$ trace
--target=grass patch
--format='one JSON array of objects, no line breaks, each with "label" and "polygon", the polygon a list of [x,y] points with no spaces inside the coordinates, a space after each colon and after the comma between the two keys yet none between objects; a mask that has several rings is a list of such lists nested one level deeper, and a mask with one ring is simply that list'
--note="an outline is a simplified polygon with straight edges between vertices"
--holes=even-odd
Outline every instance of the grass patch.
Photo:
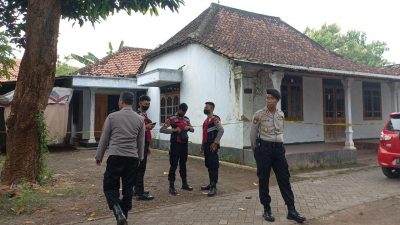
[{"label": "grass patch", "polygon": [[63,189],[62,190],[56,191],[51,195],[54,197],[74,197],[78,196],[82,194],[82,191],[76,188],[72,188],[71,187]]},{"label": "grass patch", "polygon": [[11,189],[4,193],[0,198],[0,209],[1,213],[18,215],[23,214],[30,214],[36,210],[44,207],[47,205],[48,201],[43,194],[39,192],[35,189],[33,189],[32,185],[28,183],[20,184],[16,189]]},{"label": "grass patch", "polygon": [[354,162],[352,163],[341,163],[332,165],[330,164],[322,164],[324,163],[311,167],[306,167],[302,166],[289,168],[290,172],[294,174],[306,173],[311,172],[315,172],[327,170],[344,169],[356,168],[366,166],[366,164]]},{"label": "grass patch", "polygon": [[2,169],[4,161],[5,161],[5,155],[1,154],[0,155],[0,169]]},{"label": "grass patch", "polygon": [[239,161],[234,159],[232,155],[226,154],[222,155],[220,157],[221,162],[222,161],[234,163],[239,164],[241,163]]}]

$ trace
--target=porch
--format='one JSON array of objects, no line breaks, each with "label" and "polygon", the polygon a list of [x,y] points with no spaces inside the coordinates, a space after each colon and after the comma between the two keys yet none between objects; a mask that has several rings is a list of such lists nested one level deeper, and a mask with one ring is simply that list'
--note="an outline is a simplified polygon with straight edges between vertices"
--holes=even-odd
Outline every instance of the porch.
[{"label": "porch", "polygon": [[70,107],[69,123],[70,139],[70,143],[74,145],[80,145],[88,147],[93,146],[97,146],[97,143],[100,138],[103,124],[108,114],[119,110],[118,106],[119,96],[122,91],[129,91],[135,94],[135,100],[133,106],[136,110],[138,102],[138,98],[142,95],[146,93],[147,88],[139,87],[138,86],[135,78],[111,77],[100,77],[78,76],[73,76],[72,87],[74,89],[73,98]]}]

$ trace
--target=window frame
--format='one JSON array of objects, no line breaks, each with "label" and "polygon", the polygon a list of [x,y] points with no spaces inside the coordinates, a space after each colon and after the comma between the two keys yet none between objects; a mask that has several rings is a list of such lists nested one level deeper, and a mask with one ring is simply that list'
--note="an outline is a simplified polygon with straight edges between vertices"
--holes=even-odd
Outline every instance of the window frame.
[{"label": "window frame", "polygon": [[[281,92],[282,98],[284,94],[282,91],[284,86],[287,87],[287,112],[288,113],[284,112],[285,116],[285,120],[290,121],[304,121],[303,104],[303,78],[300,76],[284,76],[281,83]],[[298,87],[299,89],[300,94],[299,99],[299,108],[300,113],[298,117],[293,117],[291,111],[292,113],[292,107],[293,109],[291,98],[292,100],[292,87]],[[282,106],[283,100],[281,103],[281,109],[283,112]],[[293,78],[294,82],[292,83],[291,81]]]},{"label": "window frame", "polygon": [[[362,90],[363,110],[363,119],[366,120],[382,120],[382,88],[381,83],[373,82],[362,82]],[[370,98],[371,102],[371,106],[372,110],[370,110],[366,109],[367,106],[366,101],[368,101],[366,94],[368,94],[365,92],[371,92],[373,93],[378,92],[379,94],[379,103],[378,105],[375,101],[376,99],[374,95],[368,96]],[[377,116],[368,116],[368,112],[373,114],[377,112],[381,115]],[[373,110],[374,106],[375,106],[377,105],[379,106],[379,110],[377,111]]]}]

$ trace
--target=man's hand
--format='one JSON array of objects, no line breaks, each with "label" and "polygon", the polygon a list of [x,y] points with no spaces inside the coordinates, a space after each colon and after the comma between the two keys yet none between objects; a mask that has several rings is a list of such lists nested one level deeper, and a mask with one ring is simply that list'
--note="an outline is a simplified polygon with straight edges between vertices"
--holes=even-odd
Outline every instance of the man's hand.
[{"label": "man's hand", "polygon": [[96,164],[97,166],[101,166],[102,160],[97,160],[96,158]]},{"label": "man's hand", "polygon": [[190,126],[186,126],[184,129],[184,131],[186,131],[190,130]]},{"label": "man's hand", "polygon": [[215,152],[217,150],[218,144],[214,143],[213,144],[212,142],[211,147],[212,152]]},{"label": "man's hand", "polygon": [[146,130],[151,130],[156,126],[154,124],[150,123],[146,125],[145,126]]},{"label": "man's hand", "polygon": [[179,133],[181,132],[181,129],[178,127],[173,130],[173,131]]}]

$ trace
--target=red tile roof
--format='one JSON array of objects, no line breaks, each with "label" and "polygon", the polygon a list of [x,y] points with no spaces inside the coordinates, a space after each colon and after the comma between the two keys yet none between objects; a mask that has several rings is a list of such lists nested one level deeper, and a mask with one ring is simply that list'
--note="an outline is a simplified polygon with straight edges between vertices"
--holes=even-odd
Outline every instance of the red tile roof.
[{"label": "red tile roof", "polygon": [[142,57],[151,51],[150,49],[137,48],[127,47],[123,47],[122,49],[108,56],[107,56],[95,63],[84,67],[78,70],[79,75],[99,76],[110,77],[119,77],[134,76],[139,73],[139,69],[143,62]]},{"label": "red tile roof", "polygon": [[399,76],[400,74],[400,64],[392,64],[394,65],[390,65],[383,67],[388,70],[392,70],[393,72],[398,74]]},{"label": "red tile roof", "polygon": [[161,46],[157,48],[144,57],[146,61],[172,49],[177,48],[192,43],[198,43],[218,53],[235,60],[241,60],[263,64],[276,64],[318,68],[379,74],[400,75],[396,71],[386,68],[375,68],[357,63],[327,50],[317,43],[283,21],[279,18],[254,13],[224,6],[213,3],[208,9],[203,12],[195,19]]},{"label": "red tile roof", "polygon": [[[0,82],[7,82],[16,81],[18,76],[19,68],[21,61],[21,59],[16,59],[15,61],[16,63],[14,67],[15,68],[13,68],[9,70],[10,78],[10,79],[5,78],[7,77],[0,76]],[[0,68],[2,68],[2,64],[0,64]]]}]

